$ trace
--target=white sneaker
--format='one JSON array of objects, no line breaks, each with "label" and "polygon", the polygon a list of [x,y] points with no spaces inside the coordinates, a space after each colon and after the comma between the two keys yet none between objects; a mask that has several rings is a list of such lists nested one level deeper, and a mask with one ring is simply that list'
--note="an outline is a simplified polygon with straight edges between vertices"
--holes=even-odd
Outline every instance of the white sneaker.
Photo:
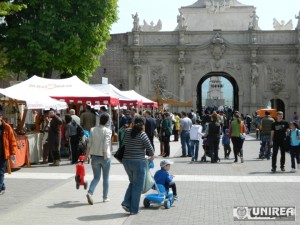
[{"label": "white sneaker", "polygon": [[91,205],[93,205],[93,200],[91,194],[87,193],[89,194],[86,195],[88,203]]},{"label": "white sneaker", "polygon": [[294,169],[293,167],[290,172],[293,173],[297,172],[296,171],[295,167]]},{"label": "white sneaker", "polygon": [[105,198],[104,197],[103,202],[110,202],[110,199],[109,198]]}]

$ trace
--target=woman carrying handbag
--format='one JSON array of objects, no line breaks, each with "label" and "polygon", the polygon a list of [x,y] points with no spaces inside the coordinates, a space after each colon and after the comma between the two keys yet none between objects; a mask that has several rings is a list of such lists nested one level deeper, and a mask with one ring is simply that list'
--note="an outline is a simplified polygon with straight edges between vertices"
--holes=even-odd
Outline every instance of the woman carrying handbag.
[{"label": "woman carrying handbag", "polygon": [[133,127],[126,129],[124,137],[124,141],[125,149],[122,162],[129,179],[129,184],[125,194],[123,202],[121,204],[124,210],[132,215],[136,215],[139,211],[139,207],[140,199],[143,189],[145,180],[146,172],[146,159],[145,155],[147,155],[149,160],[154,160],[154,150],[148,137],[144,131],[145,119],[141,117],[136,117],[134,121]]}]

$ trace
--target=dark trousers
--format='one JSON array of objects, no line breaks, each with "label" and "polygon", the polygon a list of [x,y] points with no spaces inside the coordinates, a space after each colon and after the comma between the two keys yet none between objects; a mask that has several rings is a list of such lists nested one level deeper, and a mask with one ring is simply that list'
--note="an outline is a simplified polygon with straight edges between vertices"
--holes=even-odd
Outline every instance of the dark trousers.
[{"label": "dark trousers", "polygon": [[154,143],[153,144],[154,135],[147,135],[154,150],[155,150]]},{"label": "dark trousers", "polygon": [[4,175],[6,171],[8,160],[7,160],[2,157],[0,157],[0,191],[7,189],[6,188],[4,182]]},{"label": "dark trousers", "polygon": [[170,135],[167,135],[163,137],[164,149],[165,156],[170,156]]},{"label": "dark trousers", "polygon": [[216,136],[218,137],[209,137],[207,138],[210,150],[211,162],[215,162],[219,159],[218,154],[219,147],[220,137]]},{"label": "dark trousers", "polygon": [[233,149],[235,160],[236,162],[237,160],[238,153],[241,156],[239,157],[243,157],[243,151],[242,149],[244,140],[243,140],[239,137],[233,137],[232,135],[231,140],[233,145]]},{"label": "dark trousers", "polygon": [[74,164],[78,161],[79,155],[78,144],[79,146],[79,137],[76,135],[72,136],[70,138],[70,143],[72,156],[72,160],[71,163]]},{"label": "dark trousers", "polygon": [[224,144],[224,158],[225,158],[229,157],[231,151],[231,147],[230,144]]},{"label": "dark trousers", "polygon": [[51,146],[53,158],[53,161],[60,161],[60,149],[59,151],[60,147],[60,144],[53,144],[55,145]]},{"label": "dark trousers", "polygon": [[179,139],[179,130],[176,130],[175,128],[174,133],[174,141],[178,141]]},{"label": "dark trousers", "polygon": [[272,168],[275,168],[276,170],[277,157],[278,151],[280,147],[281,158],[280,159],[280,168],[284,168],[285,164],[285,150],[283,144],[284,143],[281,143],[273,142],[273,147],[272,164]]},{"label": "dark trousers", "polygon": [[299,146],[292,146],[290,147],[291,163],[291,167],[295,169],[296,169],[295,163],[295,159],[298,165],[300,163],[299,160]]},{"label": "dark trousers", "polygon": [[166,188],[168,191],[170,187],[171,188],[173,192],[173,195],[176,196],[177,196],[177,191],[175,182],[169,182],[171,183],[167,183]]}]

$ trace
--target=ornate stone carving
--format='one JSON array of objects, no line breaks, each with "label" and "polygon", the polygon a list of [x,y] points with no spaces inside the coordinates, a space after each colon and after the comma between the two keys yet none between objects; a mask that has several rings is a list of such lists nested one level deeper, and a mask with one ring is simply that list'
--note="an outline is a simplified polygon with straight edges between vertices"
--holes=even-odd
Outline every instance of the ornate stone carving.
[{"label": "ornate stone carving", "polygon": [[180,32],[179,35],[179,44],[183,45],[184,43],[185,45],[185,36],[184,32]]},{"label": "ornate stone carving", "polygon": [[185,71],[185,52],[183,51],[179,51],[179,56],[178,60],[179,66],[179,81],[180,79],[179,85],[182,86],[184,85]]},{"label": "ornate stone carving", "polygon": [[181,10],[182,9],[179,9],[179,13],[180,13],[177,17],[177,22],[178,24],[177,29],[181,31],[183,31],[187,30],[187,26],[188,28],[186,21],[186,20]]},{"label": "ornate stone carving", "polygon": [[142,66],[141,68],[142,59],[140,57],[140,53],[136,51],[135,53],[134,51],[134,55],[132,61],[134,65],[133,66],[134,70],[135,84],[136,87],[139,87],[142,76]]},{"label": "ornate stone carving", "polygon": [[161,65],[156,65],[151,67],[151,82],[153,86],[156,89],[158,87],[162,89],[166,89],[167,76],[163,72],[163,66]]},{"label": "ornate stone carving", "polygon": [[207,60],[203,61],[202,59],[201,61],[197,60],[197,62],[196,60],[193,66],[193,70],[195,71],[199,69],[202,70],[211,70],[211,66],[209,61]]},{"label": "ornate stone carving", "polygon": [[160,31],[162,28],[162,23],[160,19],[159,19],[156,25],[155,26],[153,21],[149,22],[151,23],[149,25],[145,20],[143,21],[144,25],[140,26],[140,30],[146,32],[156,31]]},{"label": "ornate stone carving", "polygon": [[256,63],[252,63],[251,68],[251,82],[252,86],[256,86],[257,85],[257,81],[259,76],[258,69],[258,67]]},{"label": "ornate stone carving", "polygon": [[297,75],[297,84],[299,88],[300,86],[300,63],[298,63],[297,66],[296,77]]},{"label": "ornate stone carving", "polygon": [[180,86],[183,86],[184,85],[185,73],[185,65],[182,63],[180,63],[179,66],[179,74],[180,82]]},{"label": "ornate stone carving", "polygon": [[135,85],[139,87],[142,76],[142,72],[141,65],[137,65],[139,64],[135,65],[134,66],[134,73],[135,81]]},{"label": "ornate stone carving", "polygon": [[224,41],[222,37],[217,33],[214,37],[211,42],[210,50],[215,60],[215,67],[218,68],[220,67],[220,60],[225,51],[226,47],[224,43]]},{"label": "ornate stone carving", "polygon": [[225,67],[233,70],[240,70],[241,68],[239,64],[234,62],[235,61],[229,60],[225,62]]},{"label": "ornate stone carving", "polygon": [[211,42],[210,51],[211,49],[211,54],[213,55],[214,59],[219,60],[220,60],[222,56],[225,51],[226,47],[224,44],[224,41],[222,37],[221,39],[221,36],[217,33],[214,37]]},{"label": "ornate stone carving", "polygon": [[230,7],[233,3],[233,1],[231,0],[207,0],[206,3],[206,7],[210,13],[214,13],[216,14],[224,11],[229,8],[230,8]]},{"label": "ornate stone carving", "polygon": [[252,13],[252,15],[250,15],[250,19],[251,19],[249,23],[249,30],[260,30],[259,25],[258,27],[258,22],[259,18],[256,13],[256,9],[255,7]]},{"label": "ornate stone carving", "polygon": [[299,16],[295,15],[295,18],[298,19],[298,24],[297,22],[296,30],[300,30],[300,10],[298,15]]},{"label": "ornate stone carving", "polygon": [[134,14],[136,15],[132,14],[133,22],[133,27],[132,31],[140,31],[139,19],[138,14],[139,13]]},{"label": "ornate stone carving", "polygon": [[283,81],[283,74],[284,74],[282,70],[280,69],[268,66],[267,68],[268,76],[269,74],[269,79],[270,89],[276,94],[277,94],[282,90],[284,86]]},{"label": "ornate stone carving", "polygon": [[273,18],[273,28],[276,30],[292,30],[293,28],[292,20],[289,20],[288,23],[287,22],[286,25],[284,20],[281,20],[280,24],[277,20],[278,19]]},{"label": "ornate stone carving", "polygon": [[253,44],[257,44],[257,34],[256,33],[252,33],[251,36],[251,43]]}]

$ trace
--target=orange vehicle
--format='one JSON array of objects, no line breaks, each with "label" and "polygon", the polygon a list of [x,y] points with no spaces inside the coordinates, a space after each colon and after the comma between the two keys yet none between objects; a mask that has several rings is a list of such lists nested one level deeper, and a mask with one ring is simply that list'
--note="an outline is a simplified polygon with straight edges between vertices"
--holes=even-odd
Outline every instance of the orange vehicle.
[{"label": "orange vehicle", "polygon": [[265,117],[265,113],[266,111],[270,112],[270,116],[274,118],[276,117],[277,110],[275,109],[264,108],[262,109],[257,110],[257,114],[261,117]]}]

